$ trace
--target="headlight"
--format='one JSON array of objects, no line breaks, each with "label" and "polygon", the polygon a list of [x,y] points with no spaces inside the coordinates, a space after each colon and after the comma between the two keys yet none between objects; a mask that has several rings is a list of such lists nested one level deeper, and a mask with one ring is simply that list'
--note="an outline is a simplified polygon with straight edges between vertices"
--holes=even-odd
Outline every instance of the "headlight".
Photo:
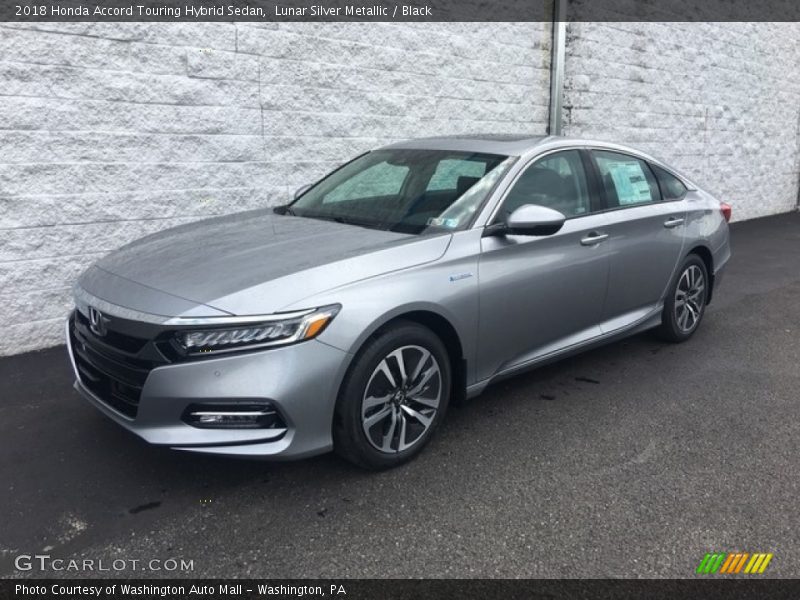
[{"label": "headlight", "polygon": [[228,352],[241,349],[285,345],[314,338],[322,332],[338,312],[340,306],[330,306],[311,310],[301,315],[282,319],[279,314],[267,316],[260,322],[252,317],[247,317],[247,323],[237,327],[227,326],[180,330],[176,334],[179,345],[189,354]]}]

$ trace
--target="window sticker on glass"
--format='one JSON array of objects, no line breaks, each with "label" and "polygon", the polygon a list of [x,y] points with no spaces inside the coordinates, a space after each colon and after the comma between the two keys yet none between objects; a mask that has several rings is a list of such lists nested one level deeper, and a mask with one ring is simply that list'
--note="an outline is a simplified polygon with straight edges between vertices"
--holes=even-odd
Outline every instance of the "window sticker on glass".
[{"label": "window sticker on glass", "polygon": [[652,197],[650,187],[642,168],[641,164],[637,162],[612,162],[608,161],[606,165],[614,183],[617,192],[619,205],[626,205],[652,201]]}]

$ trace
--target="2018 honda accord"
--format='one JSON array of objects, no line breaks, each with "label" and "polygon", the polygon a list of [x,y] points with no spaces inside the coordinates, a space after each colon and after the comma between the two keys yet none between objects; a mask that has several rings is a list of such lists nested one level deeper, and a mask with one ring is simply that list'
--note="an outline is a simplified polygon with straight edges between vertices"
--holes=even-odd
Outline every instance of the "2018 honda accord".
[{"label": "2018 honda accord", "polygon": [[211,219],[150,235],[101,259],[81,276],[74,289],[76,308],[67,322],[67,338],[78,390],[103,413],[151,443],[198,452],[278,458],[304,457],[334,449],[356,464],[371,468],[391,467],[413,457],[429,441],[454,397],[478,395],[490,382],[581,350],[653,327],[673,343],[687,340],[697,329],[730,254],[727,223],[731,209],[658,160],[624,146],[565,138],[506,136],[441,137],[394,144],[361,155],[299,193],[290,204]]}]

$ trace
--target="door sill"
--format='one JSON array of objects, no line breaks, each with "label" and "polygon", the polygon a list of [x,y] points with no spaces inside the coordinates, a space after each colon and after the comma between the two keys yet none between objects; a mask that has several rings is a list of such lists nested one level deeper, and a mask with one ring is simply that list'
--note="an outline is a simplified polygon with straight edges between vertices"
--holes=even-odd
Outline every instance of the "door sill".
[{"label": "door sill", "polygon": [[[467,387],[467,397],[473,397],[479,394],[490,384],[574,354],[650,329],[659,325],[661,321],[661,313],[663,306],[659,303],[657,306],[635,311],[623,317],[613,319],[562,339],[555,343],[549,344],[535,353],[535,355],[525,358],[511,365],[503,367],[490,377]],[[627,320],[627,325],[618,325],[624,319],[632,315],[637,315],[634,321]]]}]

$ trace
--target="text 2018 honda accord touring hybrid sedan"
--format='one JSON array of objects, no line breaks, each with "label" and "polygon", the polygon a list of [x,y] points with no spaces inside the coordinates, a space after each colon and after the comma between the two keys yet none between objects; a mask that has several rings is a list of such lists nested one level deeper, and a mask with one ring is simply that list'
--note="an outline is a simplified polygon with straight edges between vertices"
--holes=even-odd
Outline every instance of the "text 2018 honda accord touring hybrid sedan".
[{"label": "text 2018 honda accord touring hybrid sedan", "polygon": [[655,327],[670,342],[684,341],[696,331],[730,254],[727,223],[731,209],[658,160],[623,146],[567,138],[491,135],[424,139],[390,145],[359,156],[299,193],[290,204],[192,223],[146,237],[101,259],[81,276],[74,289],[76,308],[67,321],[67,339],[78,390],[104,414],[149,442],[197,452],[273,458],[305,457],[334,449],[354,463],[371,469],[394,466],[417,454],[431,438],[453,398],[476,395],[495,380],[610,340]]}]

